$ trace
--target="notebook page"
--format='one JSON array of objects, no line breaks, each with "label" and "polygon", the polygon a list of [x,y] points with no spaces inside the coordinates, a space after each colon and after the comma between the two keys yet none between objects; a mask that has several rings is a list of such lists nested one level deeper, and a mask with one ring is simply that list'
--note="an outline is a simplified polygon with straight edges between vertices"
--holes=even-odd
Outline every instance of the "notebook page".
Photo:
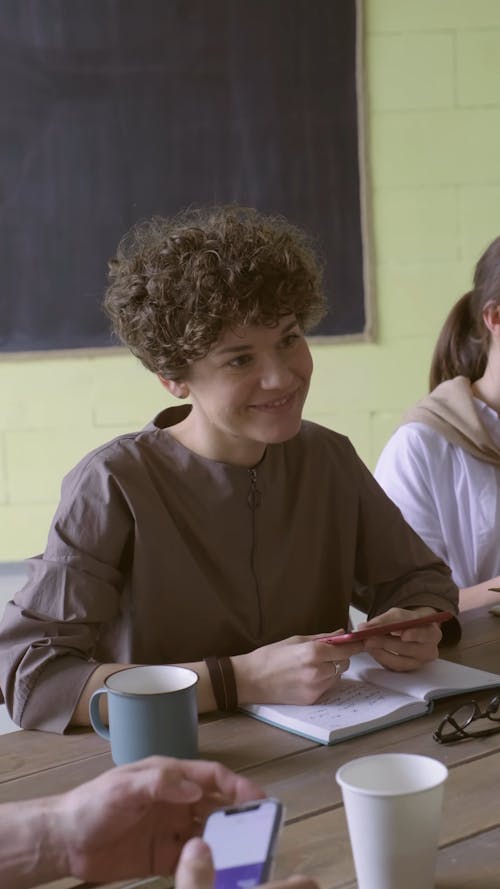
[{"label": "notebook page", "polygon": [[419,699],[429,701],[436,698],[489,687],[500,687],[500,675],[453,663],[442,659],[438,659],[414,671],[399,673],[389,671],[379,666],[369,654],[362,653],[351,658],[351,666],[344,676],[352,676],[392,691],[407,694]]},{"label": "notebook page", "polygon": [[390,723],[392,714],[399,713],[400,719],[426,711],[427,707],[421,702],[407,695],[351,678],[346,673],[330,698],[321,704],[304,706],[263,704],[246,706],[242,708],[276,725],[280,725],[299,732],[309,731],[309,736],[321,735],[326,738],[332,733],[352,734],[352,728],[367,725]]}]

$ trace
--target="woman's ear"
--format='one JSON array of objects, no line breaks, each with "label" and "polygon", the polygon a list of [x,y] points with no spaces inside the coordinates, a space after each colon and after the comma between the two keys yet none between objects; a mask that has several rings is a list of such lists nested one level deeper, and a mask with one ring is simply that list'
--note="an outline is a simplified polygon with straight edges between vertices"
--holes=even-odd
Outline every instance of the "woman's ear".
[{"label": "woman's ear", "polygon": [[159,375],[157,375],[160,382],[169,392],[172,395],[177,398],[183,399],[189,396],[189,387],[184,381],[167,379]]},{"label": "woman's ear", "polygon": [[486,326],[492,335],[496,337],[500,337],[500,306],[493,302],[488,302],[483,310],[483,320]]}]

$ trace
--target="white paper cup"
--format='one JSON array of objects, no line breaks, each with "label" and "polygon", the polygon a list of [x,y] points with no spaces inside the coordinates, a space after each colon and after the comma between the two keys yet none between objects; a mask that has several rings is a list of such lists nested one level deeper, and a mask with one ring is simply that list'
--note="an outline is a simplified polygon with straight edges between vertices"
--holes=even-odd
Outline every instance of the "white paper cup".
[{"label": "white paper cup", "polygon": [[353,760],[343,765],[336,773],[336,780],[341,787],[359,889],[433,889],[443,796],[443,786],[448,774],[446,766],[432,758],[418,755],[393,753],[373,755]]}]

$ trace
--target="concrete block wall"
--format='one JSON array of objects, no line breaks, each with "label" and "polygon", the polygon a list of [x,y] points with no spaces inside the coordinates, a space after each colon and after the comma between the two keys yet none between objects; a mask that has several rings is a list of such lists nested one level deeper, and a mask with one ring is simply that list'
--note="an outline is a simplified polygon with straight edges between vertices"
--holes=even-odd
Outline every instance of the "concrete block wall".
[{"label": "concrete block wall", "polygon": [[[367,129],[373,264],[378,331],[375,342],[313,345],[315,372],[305,416],[347,433],[370,468],[405,408],[426,391],[429,360],[438,329],[453,302],[469,287],[474,264],[484,248],[500,231],[500,4],[497,0],[365,0]],[[61,477],[89,449],[123,431],[141,427],[169,401],[164,389],[125,352],[4,360],[0,362],[0,562],[19,559],[43,549],[49,522],[58,499]]]},{"label": "concrete block wall", "polygon": [[391,369],[390,376],[383,379],[371,408],[370,436],[365,453],[372,467],[384,443],[399,419],[403,409],[426,391],[429,362],[438,330],[451,305],[470,285],[475,262],[488,243],[500,233],[500,37],[500,4],[492,0],[369,0],[366,6],[367,42],[367,73],[373,218],[379,322],[378,345]]}]

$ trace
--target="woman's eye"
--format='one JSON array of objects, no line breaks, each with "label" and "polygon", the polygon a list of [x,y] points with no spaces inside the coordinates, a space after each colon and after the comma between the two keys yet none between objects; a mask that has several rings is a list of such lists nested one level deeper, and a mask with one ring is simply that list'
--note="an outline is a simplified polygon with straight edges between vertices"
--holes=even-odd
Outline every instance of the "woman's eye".
[{"label": "woman's eye", "polygon": [[235,368],[239,368],[243,367],[248,364],[251,360],[251,356],[247,354],[243,354],[245,355],[240,355],[230,360],[227,364],[228,367]]},{"label": "woman's eye", "polygon": [[290,346],[294,344],[300,338],[299,334],[293,333],[288,335],[283,339],[282,343],[285,348]]}]

